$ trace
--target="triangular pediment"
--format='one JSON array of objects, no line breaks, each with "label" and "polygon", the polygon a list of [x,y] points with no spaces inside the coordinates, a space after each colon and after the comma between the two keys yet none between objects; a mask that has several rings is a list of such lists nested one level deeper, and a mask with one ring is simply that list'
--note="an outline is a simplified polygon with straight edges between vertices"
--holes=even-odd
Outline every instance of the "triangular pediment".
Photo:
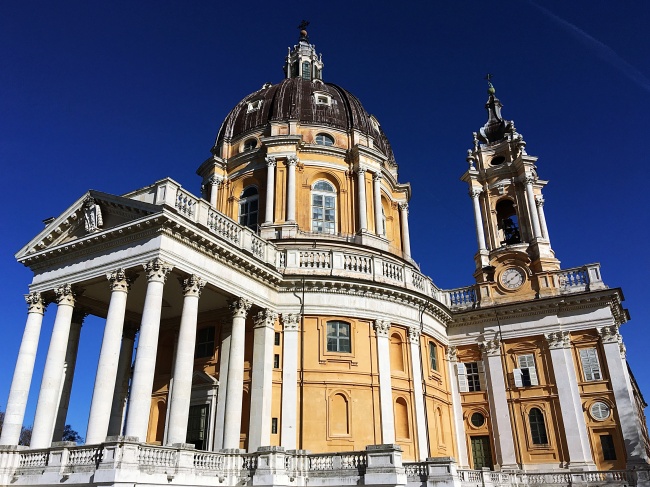
[{"label": "triangular pediment", "polygon": [[192,386],[202,388],[206,387],[210,388],[218,386],[218,380],[203,371],[194,371],[192,377]]},{"label": "triangular pediment", "polygon": [[47,226],[15,255],[18,260],[29,255],[33,254],[104,231],[161,211],[162,207],[160,206],[93,190],[89,190],[77,200],[65,211],[58,217],[45,221]]}]

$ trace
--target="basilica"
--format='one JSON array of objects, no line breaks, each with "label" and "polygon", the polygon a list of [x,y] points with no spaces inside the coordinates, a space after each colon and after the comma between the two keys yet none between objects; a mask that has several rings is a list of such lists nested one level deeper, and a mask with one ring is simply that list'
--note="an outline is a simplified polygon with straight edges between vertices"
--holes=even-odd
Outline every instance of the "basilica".
[{"label": "basilica", "polygon": [[[323,60],[303,27],[297,44],[286,53],[283,79],[244,97],[225,117],[208,158],[197,167],[202,193],[197,196],[168,177],[120,196],[91,190],[79,197],[17,253],[17,261],[31,269],[25,329],[16,362],[0,440],[0,485],[125,485],[236,486],[442,485],[460,487],[534,485],[650,485],[650,447],[644,413],[645,403],[627,363],[619,329],[628,319],[621,291],[604,283],[598,263],[562,270],[552,247],[544,212],[544,182],[515,123],[503,118],[494,86],[488,80],[487,121],[474,134],[461,178],[470,193],[465,217],[476,223],[475,272],[460,289],[441,289],[419,269],[411,253],[408,209],[412,186],[398,180],[398,166],[381,124],[351,92],[325,81]],[[61,441],[72,388],[81,325],[88,314],[104,319],[85,445]],[[39,391],[30,446],[18,446],[30,389]],[[38,346],[48,350],[40,385],[32,382]],[[56,315],[51,337],[40,334],[45,308]]]}]

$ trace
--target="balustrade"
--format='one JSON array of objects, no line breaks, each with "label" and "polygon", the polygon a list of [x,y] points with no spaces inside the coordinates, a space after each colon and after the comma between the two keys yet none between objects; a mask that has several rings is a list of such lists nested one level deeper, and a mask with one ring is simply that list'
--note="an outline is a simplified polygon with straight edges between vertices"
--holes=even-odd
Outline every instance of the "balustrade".
[{"label": "balustrade", "polygon": [[372,260],[370,257],[358,255],[350,254],[344,254],[343,259],[344,257],[343,269],[349,271],[370,274],[372,273]]},{"label": "balustrade", "polygon": [[193,463],[194,467],[198,470],[223,471],[225,462],[223,454],[210,452],[195,452],[193,458]]},{"label": "balustrade", "polygon": [[193,218],[195,214],[195,210],[198,202],[198,200],[189,193],[179,187],[177,190],[175,205],[179,212],[191,218]]},{"label": "balustrade", "polygon": [[299,263],[301,268],[327,269],[331,268],[331,257],[329,252],[315,251],[311,251],[307,252],[299,252]]},{"label": "balustrade", "polygon": [[210,210],[208,213],[208,217],[207,226],[218,235],[224,239],[239,245],[241,236],[242,227],[234,221],[215,211]]},{"label": "balustrade", "polygon": [[100,447],[83,447],[71,449],[70,448],[67,463],[68,466],[93,465],[98,465],[102,462],[103,454],[103,449]]}]

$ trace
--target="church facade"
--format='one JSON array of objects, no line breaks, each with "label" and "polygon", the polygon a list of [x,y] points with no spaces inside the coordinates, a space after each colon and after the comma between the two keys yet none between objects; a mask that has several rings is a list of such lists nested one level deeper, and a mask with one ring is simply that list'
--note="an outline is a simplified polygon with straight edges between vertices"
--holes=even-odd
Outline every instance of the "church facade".
[{"label": "church facade", "polygon": [[[421,272],[411,255],[408,215],[411,186],[398,181],[398,167],[380,123],[346,89],[323,81],[323,62],[303,29],[298,43],[287,53],[284,79],[246,96],[224,119],[210,156],[197,170],[203,193],[197,197],[169,178],[121,196],[89,190],[17,253],[17,260],[35,272],[27,298],[27,317],[0,438],[0,483],[14,485],[243,485],[321,485],[492,484],[590,484],[642,485],[648,483],[650,447],[643,410],[645,403],[627,363],[619,327],[628,320],[621,291],[603,283],[598,263],[562,270],[552,248],[544,214],[543,181],[520,133],[501,114],[501,104],[489,82],[486,124],[475,133],[462,180],[468,184],[477,236],[475,283],[463,289],[443,290]],[[81,324],[89,313],[105,319],[85,446],[61,442],[73,380]],[[48,347],[29,448],[18,446],[29,391],[38,345]],[[57,315],[50,341],[39,332],[47,306]]]}]

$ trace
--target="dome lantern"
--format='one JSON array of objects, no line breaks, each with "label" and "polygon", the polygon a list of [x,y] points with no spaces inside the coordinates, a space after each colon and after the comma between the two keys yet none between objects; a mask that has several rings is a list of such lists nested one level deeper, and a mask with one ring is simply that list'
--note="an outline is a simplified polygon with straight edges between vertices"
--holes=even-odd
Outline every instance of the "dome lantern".
[{"label": "dome lantern", "polygon": [[285,78],[299,78],[309,80],[322,79],[322,71],[323,67],[322,56],[316,53],[315,45],[310,43],[306,28],[310,23],[304,19],[298,27],[300,34],[299,42],[293,48],[289,48],[284,68]]}]

